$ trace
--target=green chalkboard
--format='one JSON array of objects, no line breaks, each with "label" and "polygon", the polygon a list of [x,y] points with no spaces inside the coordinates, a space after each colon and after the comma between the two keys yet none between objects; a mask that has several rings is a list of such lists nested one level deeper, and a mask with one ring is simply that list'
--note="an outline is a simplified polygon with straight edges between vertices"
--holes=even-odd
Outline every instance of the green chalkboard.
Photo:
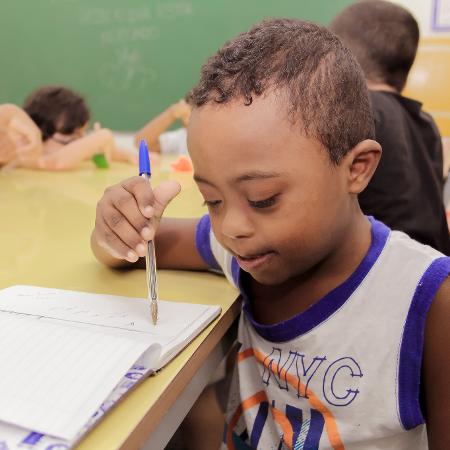
[{"label": "green chalkboard", "polygon": [[295,17],[327,23],[337,11],[349,4],[351,0],[85,0],[2,0],[0,11],[0,53],[1,57],[0,88],[0,102],[22,104],[27,94],[37,87],[47,84],[63,84],[79,91],[86,96],[94,117],[105,126],[117,130],[136,130],[150,118],[181,97],[196,83],[201,65],[206,58],[221,46],[223,42],[266,17]]}]

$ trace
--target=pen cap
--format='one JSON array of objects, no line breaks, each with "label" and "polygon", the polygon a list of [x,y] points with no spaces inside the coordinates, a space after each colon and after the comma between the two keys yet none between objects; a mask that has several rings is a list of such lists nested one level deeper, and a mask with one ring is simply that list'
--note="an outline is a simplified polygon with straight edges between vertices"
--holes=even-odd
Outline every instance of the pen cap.
[{"label": "pen cap", "polygon": [[141,140],[139,148],[139,175],[146,174],[150,176],[151,175],[151,171],[149,154],[147,145],[145,141],[146,140]]}]

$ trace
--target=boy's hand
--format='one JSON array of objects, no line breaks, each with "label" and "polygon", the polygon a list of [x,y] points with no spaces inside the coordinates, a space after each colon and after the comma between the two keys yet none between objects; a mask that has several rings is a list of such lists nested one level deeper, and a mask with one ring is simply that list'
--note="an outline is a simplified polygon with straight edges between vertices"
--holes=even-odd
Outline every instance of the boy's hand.
[{"label": "boy's hand", "polygon": [[124,259],[130,262],[135,262],[146,253],[146,242],[154,238],[156,230],[166,205],[180,192],[180,186],[177,182],[171,181],[163,182],[153,190],[146,179],[136,176],[106,189],[103,196],[97,204],[95,228],[93,232],[92,239],[112,256],[118,259]]},{"label": "boy's hand", "polygon": [[184,126],[187,126],[188,124],[191,112],[191,108],[189,104],[183,99],[181,99],[181,100],[174,104],[172,107],[173,114],[175,119],[177,119],[181,120]]},{"label": "boy's hand", "polygon": [[113,152],[115,144],[114,141],[114,136],[111,130],[102,127],[100,122],[94,122],[93,127],[93,133],[99,136],[102,142],[100,151],[102,151],[108,163],[110,164],[114,158],[113,157]]}]

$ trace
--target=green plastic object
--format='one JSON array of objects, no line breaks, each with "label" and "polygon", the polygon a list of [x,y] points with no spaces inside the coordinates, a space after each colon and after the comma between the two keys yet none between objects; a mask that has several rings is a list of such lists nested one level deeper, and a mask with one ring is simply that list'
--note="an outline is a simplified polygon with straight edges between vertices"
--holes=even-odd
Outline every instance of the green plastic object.
[{"label": "green plastic object", "polygon": [[104,169],[109,168],[109,166],[108,162],[105,157],[104,154],[100,153],[92,156],[92,159],[97,168]]}]

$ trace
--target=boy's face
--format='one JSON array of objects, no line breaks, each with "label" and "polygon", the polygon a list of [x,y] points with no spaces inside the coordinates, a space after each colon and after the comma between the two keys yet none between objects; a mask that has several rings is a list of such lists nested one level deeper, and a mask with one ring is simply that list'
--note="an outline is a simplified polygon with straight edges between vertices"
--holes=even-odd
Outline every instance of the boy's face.
[{"label": "boy's face", "polygon": [[305,273],[325,259],[339,244],[351,208],[345,174],[341,167],[332,166],[327,152],[316,139],[303,137],[298,127],[290,123],[284,110],[275,94],[270,94],[263,98],[256,98],[250,106],[244,106],[242,100],[222,105],[208,104],[193,111],[189,125],[188,140],[189,151],[193,161],[196,181],[208,207],[214,233],[220,243],[236,256],[241,268],[262,284],[278,284]]}]

